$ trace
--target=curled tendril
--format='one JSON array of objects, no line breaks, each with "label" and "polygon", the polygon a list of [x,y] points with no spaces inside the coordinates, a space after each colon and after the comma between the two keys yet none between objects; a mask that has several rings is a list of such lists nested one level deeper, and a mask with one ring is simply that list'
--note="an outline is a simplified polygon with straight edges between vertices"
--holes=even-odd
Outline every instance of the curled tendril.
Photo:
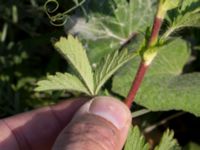
[{"label": "curled tendril", "polygon": [[[83,4],[86,0],[82,0],[81,2],[78,2],[78,0],[73,0],[73,1],[75,4],[75,6],[66,11],[62,13],[57,13],[56,15],[52,15],[52,13],[54,13],[58,10],[59,6],[59,4],[57,0],[47,0],[44,5],[44,8],[45,12],[50,20],[50,23],[55,26],[62,26],[67,22],[70,17],[69,17],[68,13],[74,10],[78,7],[82,6]],[[47,6],[52,5],[53,7],[54,8],[50,8]]]}]

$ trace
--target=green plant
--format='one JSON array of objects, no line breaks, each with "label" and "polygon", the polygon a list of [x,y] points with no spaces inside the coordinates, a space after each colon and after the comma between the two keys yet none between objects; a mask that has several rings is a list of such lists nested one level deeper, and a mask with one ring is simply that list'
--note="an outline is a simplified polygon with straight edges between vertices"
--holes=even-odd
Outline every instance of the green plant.
[{"label": "green plant", "polygon": [[[131,127],[128,137],[128,138],[125,145],[124,150],[147,150],[151,147],[150,146],[149,144],[145,142],[145,140],[143,136],[140,132],[139,128],[136,125],[135,127]],[[154,150],[179,150],[181,149],[176,140],[174,138],[173,140],[174,133],[173,131],[167,130],[163,135],[159,144],[159,145],[154,148]]]},{"label": "green plant", "polygon": [[89,62],[85,49],[84,49],[82,44],[77,40],[79,39],[72,37],[74,36],[69,35],[67,39],[63,37],[61,37],[59,41],[54,44],[55,48],[61,53],[66,60],[68,60],[74,70],[77,74],[78,75],[73,75],[68,73],[62,74],[63,73],[58,73],[54,76],[49,76],[48,75],[47,80],[43,80],[39,82],[38,81],[38,86],[35,91],[56,90],[61,90],[76,91],[84,93],[91,96],[94,96],[98,94],[100,90],[103,85],[113,74],[113,73],[125,63],[137,55],[135,53],[131,54],[130,54],[125,50],[124,50],[120,52],[117,51],[105,57],[101,64],[100,62],[99,64],[94,71],[92,71],[92,67]]},{"label": "green plant", "polygon": [[[153,111],[176,110],[183,110],[194,114],[200,116],[199,106],[200,107],[199,97],[200,74],[196,72],[187,73],[183,73],[183,69],[189,58],[190,52],[188,44],[179,37],[172,37],[173,33],[178,31],[186,27],[200,27],[200,4],[198,0],[159,0],[159,2],[152,0],[144,0],[142,3],[138,0],[123,1],[125,0],[115,0],[113,1],[92,2],[87,5],[96,6],[97,3],[101,3],[101,7],[108,6],[106,10],[100,13],[92,10],[87,13],[88,22],[82,18],[75,18],[78,23],[71,28],[66,26],[68,33],[79,33],[79,37],[87,47],[82,44],[78,39],[69,34],[67,38],[62,37],[53,45],[58,51],[69,63],[73,70],[71,73],[56,73],[56,75],[48,75],[46,80],[39,81],[36,91],[57,90],[64,90],[69,91],[75,94],[79,93],[83,93],[91,96],[95,96],[101,94],[105,94],[106,90],[101,90],[103,85],[112,77],[112,92],[125,97],[125,103],[130,109],[134,98],[135,102]],[[167,131],[162,140],[163,145],[159,145],[156,149],[163,149],[162,147],[170,149],[174,149],[175,142],[171,139],[172,134]],[[163,22],[166,22],[167,26],[160,32]],[[135,76],[135,80],[132,82],[132,76]],[[143,146],[137,149],[145,149]],[[78,28],[80,23],[81,29]],[[143,16],[139,16],[140,12]]]},{"label": "green plant", "polygon": [[[50,20],[50,23],[55,26],[61,26],[65,24],[68,20],[70,18],[68,14],[74,10],[78,7],[80,6],[83,10],[85,10],[81,7],[82,5],[85,1],[86,0],[82,0],[80,3],[78,0],[73,0],[73,1],[76,5],[63,13],[59,13],[55,15],[51,15],[56,12],[59,7],[59,2],[58,4],[57,0],[48,0],[44,5],[45,11],[47,15]],[[51,3],[55,6],[52,8],[48,8],[48,5],[52,4]]]},{"label": "green plant", "polygon": [[[44,2],[35,0],[26,2],[26,0],[16,1],[11,1],[1,0],[0,5],[0,66],[0,118],[9,116],[32,109],[32,108],[40,106],[46,103],[47,105],[47,101],[41,99],[39,93],[33,93],[33,89],[37,78],[43,74],[42,69],[41,62],[39,58],[41,55],[40,51],[47,56],[47,50],[45,53],[45,42],[48,47],[50,37],[60,34],[58,32],[49,34],[52,29],[49,25],[45,27],[45,31],[41,30],[45,25],[45,20],[48,21],[48,19],[43,11],[43,7]],[[48,58],[46,61],[48,62]],[[40,67],[36,67],[39,65]],[[36,68],[38,69],[31,69]]]}]

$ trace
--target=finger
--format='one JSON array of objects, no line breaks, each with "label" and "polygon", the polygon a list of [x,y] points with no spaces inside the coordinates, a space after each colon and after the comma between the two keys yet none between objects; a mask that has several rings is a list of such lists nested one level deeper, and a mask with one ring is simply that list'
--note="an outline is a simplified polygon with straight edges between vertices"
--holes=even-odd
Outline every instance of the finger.
[{"label": "finger", "polygon": [[110,97],[97,97],[83,105],[66,128],[65,127],[58,137],[54,145],[53,150],[86,150],[84,149],[91,150],[118,150],[122,149],[126,139],[129,127],[131,123],[131,114],[128,108],[120,101]]},{"label": "finger", "polygon": [[32,111],[14,116],[0,121],[0,131],[4,131],[5,132],[0,132],[0,149],[7,150],[26,150],[30,149],[33,150],[50,150],[56,138],[61,130],[66,126],[73,116],[73,115],[82,104],[85,103],[88,98],[76,98],[78,99],[73,99],[66,101],[64,101],[56,105],[52,106],[45,107]]}]

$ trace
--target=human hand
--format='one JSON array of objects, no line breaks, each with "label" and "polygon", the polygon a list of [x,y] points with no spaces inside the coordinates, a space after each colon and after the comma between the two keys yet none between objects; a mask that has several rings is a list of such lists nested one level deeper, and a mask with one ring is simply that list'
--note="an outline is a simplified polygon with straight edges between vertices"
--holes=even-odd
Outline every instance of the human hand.
[{"label": "human hand", "polygon": [[123,146],[126,139],[129,127],[131,123],[131,115],[129,109],[121,102],[111,97],[96,97],[89,101],[87,98],[79,98],[62,102],[56,105],[43,108],[4,119],[0,121],[0,150],[50,150],[53,146],[53,150],[120,150]]}]

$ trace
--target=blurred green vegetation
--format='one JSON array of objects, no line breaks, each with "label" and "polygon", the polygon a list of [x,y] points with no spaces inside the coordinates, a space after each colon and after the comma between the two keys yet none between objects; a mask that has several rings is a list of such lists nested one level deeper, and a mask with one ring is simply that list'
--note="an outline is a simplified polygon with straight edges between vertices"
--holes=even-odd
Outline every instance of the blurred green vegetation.
[{"label": "blurred green vegetation", "polygon": [[[34,92],[35,82],[46,76],[47,73],[53,74],[57,71],[65,71],[67,68],[67,64],[53,48],[50,40],[65,34],[63,27],[55,27],[50,24],[48,18],[44,12],[43,6],[46,0],[17,0],[13,1],[9,0],[1,0],[0,3],[0,74],[0,117],[8,116],[34,108],[43,105],[56,102],[60,97],[61,93],[58,92],[41,94]],[[184,31],[180,34],[192,44],[194,49],[199,49],[200,38],[200,31],[197,29],[189,29]],[[198,58],[190,64],[187,70],[200,71],[200,59],[199,61],[200,51],[194,51],[194,57]],[[66,10],[72,6],[72,1],[63,1],[60,10]],[[63,95],[67,97],[71,95]]]},{"label": "blurred green vegetation", "polygon": [[64,61],[51,46],[51,37],[58,37],[64,33],[63,27],[54,27],[48,23],[49,21],[43,10],[43,5],[46,0],[17,0],[13,1],[7,0],[1,0],[0,3],[0,72],[0,117],[8,116],[31,109],[38,106],[45,105],[50,103],[54,103],[57,99],[59,93],[55,93],[52,98],[48,93],[43,95],[36,93],[33,91],[36,81],[46,75],[46,73],[53,73],[56,71],[62,71],[68,67],[66,67],[67,63],[63,63]]},{"label": "blurred green vegetation", "polygon": [[[52,46],[51,41],[52,38],[57,38],[65,34],[63,27],[55,27],[50,24],[48,18],[44,12],[43,7],[46,0],[1,0],[0,3],[0,118],[6,117],[38,107],[50,104],[55,103],[61,99],[66,98],[72,95],[60,92],[38,93],[34,92],[34,88],[37,81],[46,76],[46,74],[53,74],[58,71],[63,72],[67,70],[68,68],[66,61],[56,52]],[[189,72],[200,71],[200,30],[188,28],[178,33],[191,44],[193,50],[191,60],[185,67],[185,72]],[[72,5],[71,1],[62,1],[61,10],[65,10],[71,7]],[[140,120],[146,120],[146,122],[150,122],[149,120],[157,119],[158,121],[161,117],[157,117],[158,113],[146,118],[140,118]],[[190,127],[188,132],[193,133],[197,133],[196,128]],[[106,84],[108,90],[111,90],[111,81]],[[183,130],[178,126],[184,121],[179,121],[177,130]],[[190,140],[186,139],[182,144],[184,145],[186,141]],[[197,143],[200,142],[196,137]],[[189,119],[190,125],[193,125]],[[190,137],[181,134],[181,136]],[[136,118],[134,122],[138,122]],[[190,116],[186,118],[192,118]],[[184,129],[186,128],[183,124]]]}]

